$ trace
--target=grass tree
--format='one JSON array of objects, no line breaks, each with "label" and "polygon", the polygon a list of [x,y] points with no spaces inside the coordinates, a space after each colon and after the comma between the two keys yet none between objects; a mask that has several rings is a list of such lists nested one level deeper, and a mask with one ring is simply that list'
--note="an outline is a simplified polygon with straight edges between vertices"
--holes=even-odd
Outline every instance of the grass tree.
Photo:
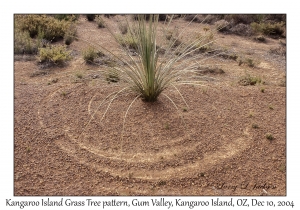
[{"label": "grass tree", "polygon": [[[103,50],[112,55],[119,65],[111,67],[108,71],[113,72],[123,81],[125,86],[119,90],[108,95],[97,108],[96,113],[100,107],[108,102],[106,110],[103,114],[102,119],[104,118],[111,103],[124,91],[131,91],[137,94],[128,107],[124,119],[123,129],[128,111],[132,105],[138,98],[142,98],[146,102],[153,102],[157,100],[160,95],[163,95],[179,110],[174,102],[164,91],[168,88],[174,88],[183,100],[187,107],[188,106],[183,96],[176,86],[182,84],[195,84],[195,82],[189,80],[185,81],[179,78],[187,73],[193,73],[199,67],[201,59],[204,56],[200,53],[195,53],[200,49],[213,43],[214,39],[207,39],[211,34],[207,33],[203,36],[197,36],[188,38],[185,42],[178,41],[184,31],[184,27],[177,37],[170,39],[165,39],[165,53],[160,53],[161,48],[157,45],[158,26],[163,24],[163,33],[166,37],[172,18],[160,25],[158,15],[150,15],[149,18],[144,15],[137,15],[137,21],[131,22],[126,18],[126,23],[128,30],[126,36],[121,36],[115,33],[109,26],[105,26],[118,43],[124,53],[122,55],[114,53],[109,49],[104,46],[100,46]],[[136,56],[132,55],[132,48],[135,50]],[[186,26],[192,23],[192,19]]]},{"label": "grass tree", "polygon": [[[136,93],[147,102],[152,102],[157,100],[164,90],[170,87],[176,88],[174,84],[183,84],[190,83],[190,81],[177,81],[178,78],[187,72],[193,72],[199,65],[199,58],[203,55],[199,54],[193,55],[194,52],[203,47],[211,44],[214,40],[207,41],[207,35],[196,38],[195,39],[191,38],[187,42],[177,45],[179,38],[171,39],[167,44],[165,53],[162,56],[159,51],[160,49],[157,44],[158,15],[151,15],[148,21],[145,15],[138,15],[136,25],[131,25],[127,19],[128,30],[129,32],[126,39],[130,39],[132,43],[126,44],[125,38],[120,37],[107,27],[115,39],[120,45],[126,56],[119,56],[102,46],[99,46],[113,55],[113,57],[123,65],[111,67],[119,74],[120,78],[128,84],[128,88]],[[129,50],[134,44],[137,56],[132,56],[132,52]],[[167,23],[166,26],[167,28],[170,23]],[[165,27],[163,32],[167,31]]]}]

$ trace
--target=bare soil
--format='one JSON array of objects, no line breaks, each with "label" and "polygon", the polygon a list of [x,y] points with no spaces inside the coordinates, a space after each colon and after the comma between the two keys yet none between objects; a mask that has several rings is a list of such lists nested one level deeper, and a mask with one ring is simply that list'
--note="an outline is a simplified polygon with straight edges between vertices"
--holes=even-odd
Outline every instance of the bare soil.
[{"label": "bare soil", "polygon": [[[204,62],[212,68],[221,68],[225,73],[207,71],[203,77],[195,77],[194,80],[201,80],[204,86],[190,85],[178,86],[188,106],[187,107],[176,90],[171,88],[166,90],[165,94],[172,98],[178,110],[166,96],[161,95],[155,103],[147,103],[139,99],[134,102],[129,110],[123,131],[123,122],[125,111],[136,96],[126,93],[122,94],[112,102],[105,117],[100,121],[109,103],[99,107],[100,103],[110,94],[123,88],[123,81],[109,84],[97,70],[105,67],[85,63],[81,54],[88,44],[81,40],[73,42],[69,47],[73,52],[73,59],[64,67],[42,68],[33,56],[15,56],[14,73],[14,195],[68,196],[75,195],[209,195],[277,195],[286,196],[286,87],[284,86],[286,70],[285,55],[273,53],[269,50],[282,47],[282,40],[267,38],[265,43],[256,42],[253,38],[219,33],[215,35],[218,39],[214,47],[228,49],[223,56],[216,56]],[[104,45],[114,51],[116,47],[106,28],[97,28],[96,22],[89,22],[81,15],[77,26],[79,38]],[[239,56],[249,57],[258,63],[253,68],[228,58],[226,52],[235,53]],[[261,78],[264,83],[242,87],[238,80],[247,74]],[[193,23],[186,28],[187,34],[202,30],[203,24]],[[174,20],[174,26],[181,28],[188,23],[183,20]],[[117,24],[118,15],[106,20],[113,24]],[[265,137],[269,133],[275,138],[271,141]]]}]

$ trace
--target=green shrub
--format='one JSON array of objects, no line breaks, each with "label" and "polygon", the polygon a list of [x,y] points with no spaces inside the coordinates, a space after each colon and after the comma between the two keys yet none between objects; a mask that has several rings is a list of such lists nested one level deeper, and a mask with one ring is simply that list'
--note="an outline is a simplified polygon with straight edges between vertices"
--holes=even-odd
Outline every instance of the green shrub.
[{"label": "green shrub", "polygon": [[131,35],[127,34],[129,35],[122,36],[118,36],[117,38],[120,45],[126,48],[131,49],[137,50],[138,48],[138,41],[134,34],[133,36],[131,33]]},{"label": "green shrub", "polygon": [[244,14],[232,14],[228,15],[225,15],[225,20],[229,21],[227,22],[232,22],[234,26],[235,25],[240,24],[240,23],[245,24],[249,24],[253,22],[255,22],[261,19],[263,17],[260,15]]},{"label": "green shrub", "polygon": [[284,33],[284,28],[285,24],[284,22],[276,23],[257,23],[253,22],[255,23],[251,23],[251,26],[253,30],[259,33],[261,33],[268,36],[282,36]]},{"label": "green shrub", "polygon": [[43,47],[49,44],[50,42],[44,39],[44,35],[43,30],[42,32],[40,28],[38,28],[38,33],[36,38],[34,39],[31,38],[29,32],[27,31],[22,31],[20,25],[17,21],[15,21],[14,36],[14,54],[37,54],[38,50],[38,48]]},{"label": "green shrub", "polygon": [[65,62],[70,60],[71,58],[71,52],[67,50],[65,46],[61,45],[56,45],[52,46],[48,46],[45,48],[39,48],[38,57],[38,58],[41,63],[46,62],[52,63],[55,64],[62,64]]},{"label": "green shrub", "polygon": [[110,69],[109,73],[108,71],[106,75],[106,79],[108,82],[112,82],[115,83],[119,81],[120,79],[119,74],[116,70],[112,69]]},{"label": "green shrub", "polygon": [[38,47],[36,41],[30,38],[29,32],[23,32],[19,30],[15,30],[14,37],[14,54],[36,54],[38,50]]},{"label": "green shrub", "polygon": [[96,58],[98,57],[98,53],[95,48],[90,46],[91,47],[89,47],[82,52],[83,58],[87,63],[93,63]]},{"label": "green shrub", "polygon": [[273,140],[274,138],[272,134],[268,133],[267,132],[266,137],[268,140]]},{"label": "green shrub", "polygon": [[55,40],[63,37],[68,29],[69,29],[70,23],[70,22],[63,20],[59,20],[49,15],[18,15],[17,14],[16,19],[19,23],[20,29],[23,31],[28,31],[30,35],[31,39],[38,35],[39,31],[43,32],[44,36],[43,38],[47,39],[48,40]]}]

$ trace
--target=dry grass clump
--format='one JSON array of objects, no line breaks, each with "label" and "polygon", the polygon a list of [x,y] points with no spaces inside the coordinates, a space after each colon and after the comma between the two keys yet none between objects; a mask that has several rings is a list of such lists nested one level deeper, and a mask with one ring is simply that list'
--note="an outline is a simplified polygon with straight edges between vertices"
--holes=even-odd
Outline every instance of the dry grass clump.
[{"label": "dry grass clump", "polygon": [[177,28],[173,29],[175,30],[168,30],[165,32],[165,36],[166,40],[168,40],[169,45],[172,45],[173,50],[174,49],[182,45],[183,44],[179,37],[179,32]]},{"label": "dry grass clump", "polygon": [[274,47],[270,48],[269,53],[282,56],[286,56],[286,47],[281,46],[279,47]]},{"label": "dry grass clump", "polygon": [[128,27],[126,23],[122,22],[118,25],[118,26],[121,33],[123,34],[127,34],[128,30]]},{"label": "dry grass clump", "polygon": [[93,63],[95,59],[99,57],[104,56],[104,54],[100,51],[96,50],[95,47],[89,46],[89,47],[84,50],[83,49],[82,55],[84,60],[88,63]]},{"label": "dry grass clump", "polygon": [[244,65],[248,66],[252,68],[256,67],[260,62],[256,60],[252,59],[254,58],[244,57],[242,56],[237,59],[238,63],[239,66]]},{"label": "dry grass clump", "polygon": [[119,36],[117,37],[118,41],[119,44],[126,48],[136,50],[138,49],[138,44],[136,38],[135,39],[134,35],[127,34],[124,36]]},{"label": "dry grass clump", "polygon": [[204,67],[198,67],[198,72],[201,74],[223,74],[226,72],[223,69],[217,66],[208,66]]},{"label": "dry grass clump", "polygon": [[254,41],[255,40],[259,42],[266,42],[266,40],[265,36],[261,35],[254,37]]},{"label": "dry grass clump", "polygon": [[214,34],[210,29],[206,28],[204,28],[205,33],[200,33],[196,36],[196,40],[199,42],[193,47],[198,50],[197,51],[202,53],[208,51],[212,49],[212,46],[214,42]]},{"label": "dry grass clump", "polygon": [[105,28],[105,23],[103,19],[100,15],[98,15],[95,17],[96,21],[96,22],[99,28]]},{"label": "dry grass clump", "polygon": [[258,84],[262,83],[262,79],[260,77],[252,76],[248,74],[246,74],[246,75],[239,79],[238,83],[243,86],[255,85]]}]

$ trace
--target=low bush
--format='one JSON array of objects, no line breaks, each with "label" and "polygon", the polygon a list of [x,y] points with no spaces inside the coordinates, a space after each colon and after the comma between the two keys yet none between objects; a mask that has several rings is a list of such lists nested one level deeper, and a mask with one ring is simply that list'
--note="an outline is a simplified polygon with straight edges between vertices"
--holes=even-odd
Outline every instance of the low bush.
[{"label": "low bush", "polygon": [[56,40],[60,38],[63,38],[66,32],[69,28],[70,26],[70,22],[68,21],[63,20],[59,20],[49,15],[38,15],[32,14],[34,15],[17,15],[15,18],[18,23],[18,25],[22,31],[26,31],[29,32],[30,37],[33,38],[37,36],[40,30],[42,32],[44,37],[42,38],[49,40]]},{"label": "low bush", "polygon": [[228,31],[230,27],[229,22],[223,19],[224,20],[220,20],[216,22],[215,23],[216,29],[220,32],[224,32]]},{"label": "low bush", "polygon": [[246,25],[246,24],[241,23],[239,24],[238,24],[229,29],[230,32],[234,34],[236,34],[242,36],[249,36],[253,35],[253,31],[250,25]]},{"label": "low bush", "polygon": [[185,14],[187,15],[182,15],[184,16],[184,20],[191,22],[191,21],[194,22],[199,22],[197,23],[202,22],[202,20],[198,15],[192,14]]},{"label": "low bush", "polygon": [[203,21],[203,23],[213,24],[222,19],[223,15],[211,15],[209,14],[204,17],[204,18],[201,22]]},{"label": "low bush", "polygon": [[215,66],[207,66],[202,68],[200,68],[202,67],[198,68],[198,72],[201,74],[224,74],[225,72],[222,68]]},{"label": "low bush", "polygon": [[64,42],[66,45],[70,45],[75,39],[76,41],[77,31],[75,24],[71,24],[69,27],[69,28],[66,32],[64,36]]},{"label": "low bush", "polygon": [[62,64],[71,59],[71,52],[67,50],[65,46],[61,45],[54,45],[52,46],[48,46],[45,48],[39,48],[38,57],[39,61],[42,63],[46,62],[54,64]]},{"label": "low bush", "polygon": [[171,31],[173,30],[168,30],[165,32],[165,36],[167,40],[178,39],[178,36],[179,34],[177,29],[175,30]]},{"label": "low bush", "polygon": [[285,24],[284,22],[276,23],[255,23],[255,22],[251,24],[252,29],[257,32],[269,36],[283,36],[283,35],[285,31]]},{"label": "low bush", "polygon": [[120,79],[119,75],[117,71],[113,69],[110,69],[110,71],[108,71],[106,75],[106,79],[109,83],[111,82],[115,83],[119,81]]},{"label": "low bush", "polygon": [[36,54],[38,51],[38,43],[30,37],[29,32],[25,31],[15,30],[14,35],[14,54]]},{"label": "low bush", "polygon": [[94,21],[96,17],[96,15],[94,14],[87,14],[86,16],[88,21]]},{"label": "low bush", "polygon": [[240,57],[238,60],[238,64],[239,66],[244,65],[246,65],[253,68],[259,64],[259,62],[251,58],[246,58]]},{"label": "low bush", "polygon": [[261,83],[262,83],[262,81],[260,77],[251,76],[248,74],[246,75],[241,78],[240,79],[238,82],[240,85],[244,86],[255,85]]},{"label": "low bush", "polygon": [[136,38],[132,35],[126,35],[124,36],[118,36],[117,38],[120,45],[126,48],[130,49],[137,50],[138,46],[138,43]]},{"label": "low bush", "polygon": [[57,14],[53,16],[55,17],[53,18],[55,18],[59,20],[74,21],[78,20],[79,18],[79,14]]},{"label": "low bush", "polygon": [[260,15],[244,14],[232,14],[228,15],[225,15],[224,19],[229,22],[230,22],[234,25],[243,24],[247,24],[245,25],[252,23],[252,22],[256,22],[262,19],[263,17],[264,16]]},{"label": "low bush", "polygon": [[236,53],[232,52],[224,52],[220,54],[219,55],[219,56],[225,59],[229,59],[237,61],[236,60],[238,59],[238,55]]},{"label": "low bush", "polygon": [[198,52],[205,52],[211,50],[212,44],[213,46],[214,39],[214,35],[211,31],[207,31],[203,34],[199,33],[196,38],[198,41],[198,43],[193,47],[196,48]]},{"label": "low bush", "polygon": [[274,140],[274,138],[272,134],[268,133],[267,132],[266,137],[268,140]]},{"label": "low bush", "polygon": [[94,61],[98,56],[97,50],[93,47],[89,46],[91,47],[89,47],[82,52],[83,58],[87,63],[93,63]]},{"label": "low bush", "polygon": [[270,21],[277,22],[286,22],[286,14],[269,14],[268,16],[267,14],[266,20],[272,22]]},{"label": "low bush", "polygon": [[262,35],[261,35],[254,37],[254,41],[255,40],[259,42],[266,42],[266,38]]}]

